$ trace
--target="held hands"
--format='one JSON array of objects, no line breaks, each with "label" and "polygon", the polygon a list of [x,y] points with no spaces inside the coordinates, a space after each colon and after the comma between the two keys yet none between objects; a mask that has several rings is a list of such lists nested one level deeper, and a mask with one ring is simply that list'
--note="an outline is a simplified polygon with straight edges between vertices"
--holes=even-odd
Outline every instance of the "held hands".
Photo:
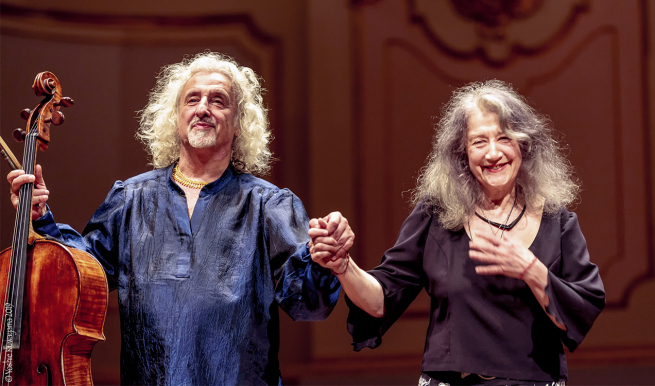
[{"label": "held hands", "polygon": [[35,165],[35,175],[25,174],[24,170],[13,170],[7,175],[7,179],[11,186],[10,193],[11,202],[15,209],[17,209],[19,200],[18,194],[21,186],[24,184],[34,182],[34,187],[32,199],[32,220],[35,220],[43,216],[47,211],[45,203],[47,202],[49,193],[42,176],[42,169],[40,165]]},{"label": "held hands", "polygon": [[475,267],[477,275],[503,275],[522,280],[530,268],[534,265],[537,260],[536,256],[526,247],[507,233],[504,234],[503,239],[482,233],[473,235],[473,239],[469,243],[470,250],[469,253],[470,258],[476,261],[487,264]]},{"label": "held hands", "polygon": [[355,236],[348,223],[347,219],[338,212],[332,212],[327,217],[310,220],[310,228],[308,232],[311,239],[310,244],[310,249],[312,260],[324,267],[330,269],[339,275],[347,270],[349,259],[347,252],[353,244]]}]

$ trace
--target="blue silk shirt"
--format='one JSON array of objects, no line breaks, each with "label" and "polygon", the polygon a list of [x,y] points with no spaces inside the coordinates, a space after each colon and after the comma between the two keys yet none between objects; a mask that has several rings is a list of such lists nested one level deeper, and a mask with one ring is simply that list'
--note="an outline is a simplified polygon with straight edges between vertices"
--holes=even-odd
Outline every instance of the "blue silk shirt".
[{"label": "blue silk shirt", "polygon": [[278,305],[295,320],[320,320],[327,317],[338,300],[340,287],[337,278],[311,260],[308,245],[308,217],[300,200],[287,189],[281,189],[249,174],[239,174],[230,166],[220,179],[203,187],[190,220],[185,195],[171,179],[172,166],[145,173],[122,182],[116,182],[104,202],[89,221],[82,236],[65,224],[55,224],[51,212],[33,223],[37,231],[59,239],[69,246],[88,251],[98,259],[105,269],[111,289],[118,289],[122,338],[121,359],[121,379],[123,384],[154,385],[212,385],[279,384],[281,380],[277,356],[279,343]]}]

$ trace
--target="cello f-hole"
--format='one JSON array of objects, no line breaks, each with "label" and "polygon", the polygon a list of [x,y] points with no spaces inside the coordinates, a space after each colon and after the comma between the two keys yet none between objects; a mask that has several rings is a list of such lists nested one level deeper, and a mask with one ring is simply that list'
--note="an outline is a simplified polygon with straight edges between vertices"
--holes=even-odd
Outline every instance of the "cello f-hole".
[{"label": "cello f-hole", "polygon": [[47,385],[49,386],[53,385],[52,373],[51,372],[49,368],[46,364],[40,364],[37,369],[37,373],[40,375],[45,373],[47,376]]}]

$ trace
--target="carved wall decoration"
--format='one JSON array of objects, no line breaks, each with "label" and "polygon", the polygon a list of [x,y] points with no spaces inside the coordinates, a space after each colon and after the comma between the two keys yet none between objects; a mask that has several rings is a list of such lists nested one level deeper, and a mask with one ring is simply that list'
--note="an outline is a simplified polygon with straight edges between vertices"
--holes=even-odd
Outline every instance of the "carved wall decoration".
[{"label": "carved wall decoration", "polygon": [[451,2],[459,14],[471,20],[481,23],[480,28],[483,28],[490,32],[504,32],[506,31],[497,27],[505,27],[513,20],[525,19],[533,16],[543,4],[543,0],[497,0],[487,1],[465,0],[451,0]]},{"label": "carved wall decoration", "polygon": [[420,25],[435,44],[449,55],[464,59],[479,58],[489,66],[502,67],[521,55],[531,55],[549,48],[566,35],[581,14],[589,10],[590,4],[588,0],[570,0],[554,1],[532,0],[488,0],[484,1],[466,0],[410,0],[410,13],[412,21]]}]

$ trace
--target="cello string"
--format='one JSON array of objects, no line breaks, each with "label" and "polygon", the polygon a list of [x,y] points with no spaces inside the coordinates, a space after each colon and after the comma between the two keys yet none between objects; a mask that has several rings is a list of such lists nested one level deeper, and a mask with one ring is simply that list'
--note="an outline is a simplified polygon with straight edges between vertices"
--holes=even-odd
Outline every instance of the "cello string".
[{"label": "cello string", "polygon": [[[22,234],[24,226],[23,226],[24,198],[24,193],[25,189],[21,189],[19,192],[18,214],[15,221],[15,227],[17,236],[15,241],[14,252],[13,250],[15,256],[18,255],[24,244]],[[5,305],[13,300],[10,295],[11,295],[11,290],[10,292],[9,287],[13,288],[14,287],[13,283],[15,276],[11,275],[12,280],[7,282],[7,288]],[[30,155],[29,153],[30,145],[29,147],[30,141],[29,136],[26,140],[26,143],[24,159],[24,165],[26,159],[29,159]],[[11,274],[15,270],[16,266],[12,264],[10,268]],[[25,165],[27,167],[29,165]]]},{"label": "cello string", "polygon": [[[24,234],[31,218],[31,196],[33,192],[33,184],[24,188],[19,191],[19,204],[21,207],[17,216],[15,226],[17,230],[17,240],[15,240],[14,252],[15,262],[10,269],[12,280],[8,281],[5,296],[5,311],[2,318],[5,323],[3,323],[3,335],[8,324],[6,321],[6,304],[14,305],[16,298],[18,289],[17,287],[20,283],[20,278],[18,274],[23,266],[26,252],[26,242]],[[33,162],[23,162],[27,169],[25,173],[33,174],[35,159],[35,134],[33,131],[36,126],[36,122],[32,128],[31,135],[26,136],[25,159],[29,159]],[[13,347],[13,340],[9,336],[5,336],[2,341],[5,347]],[[2,384],[5,380],[4,377],[7,364],[5,352],[5,359],[3,362]],[[15,325],[15,318],[12,318],[12,325]],[[27,221],[25,218],[27,208]],[[25,205],[28,200],[30,205]],[[12,345],[9,344],[11,340]]]},{"label": "cello string", "polygon": [[[19,204],[23,202],[21,215],[22,220],[19,225],[21,237],[17,241],[20,247],[19,251],[21,255],[17,262],[16,268],[12,271],[17,272],[21,272],[24,264],[26,250],[29,234],[24,234],[29,231],[29,222],[31,219],[31,198],[33,191],[33,183],[26,185],[26,188],[20,190],[20,199]],[[36,141],[34,129],[33,128],[26,142],[26,158],[24,162],[27,168],[26,173],[30,174],[34,173],[34,168],[36,145]],[[13,279],[12,288],[13,288],[12,295],[17,297],[17,288],[20,284],[18,275],[12,275]],[[12,304],[17,300],[13,297]]]},{"label": "cello string", "polygon": [[[21,188],[19,192],[18,214],[15,221],[16,238],[9,269],[11,277],[6,286],[4,310],[2,317],[3,323],[1,332],[3,336],[0,344],[9,349],[5,350],[0,345],[0,360],[2,360],[2,374],[0,374],[0,381],[2,385],[12,382],[11,373],[13,369],[13,355],[7,360],[16,337],[15,330],[16,321],[15,314],[17,307],[13,307],[12,312],[11,328],[12,334],[5,334],[8,324],[6,319],[7,313],[6,307],[10,301],[12,306],[19,300],[17,293],[22,279],[18,273],[22,272],[23,266],[26,262],[27,244],[29,240],[29,227],[31,219],[33,189],[36,184],[30,183]],[[42,110],[42,108],[37,111],[37,116],[30,129],[30,133],[26,135],[24,160],[23,165],[26,174],[34,174],[36,159],[36,145],[38,121],[38,116]],[[7,361],[11,366],[8,370]],[[20,312],[22,317],[22,308]]]},{"label": "cello string", "polygon": [[[31,218],[31,204],[30,200],[33,186],[28,184],[25,188],[21,188],[19,195],[19,204],[22,208],[19,212],[20,220],[18,226],[18,230],[16,244],[17,249],[14,253],[13,266],[11,270],[11,295],[9,301],[4,304],[6,308],[8,302],[11,306],[10,312],[11,318],[10,322],[5,320],[3,328],[3,332],[9,332],[3,340],[6,350],[3,350],[4,355],[2,379],[2,383],[6,382],[10,383],[12,379],[12,373],[14,369],[12,351],[19,346],[14,345],[16,339],[20,339],[20,336],[16,334],[16,326],[22,319],[22,309],[19,310],[20,304],[18,304],[20,299],[18,292],[21,282],[25,278],[21,274],[26,258],[26,236],[25,232],[28,231],[29,221]],[[30,135],[27,139],[26,144],[25,158],[34,160],[34,135]],[[25,172],[31,172],[30,163],[24,163],[28,170]],[[16,319],[16,312],[21,313],[21,318]],[[10,314],[5,311],[5,318]]]},{"label": "cello string", "polygon": [[[12,288],[10,301],[12,305],[14,305],[18,282],[19,279],[15,273],[20,272],[23,265],[23,255],[25,252],[26,245],[25,234],[29,225],[27,222],[30,216],[31,206],[29,201],[32,190],[28,184],[27,187],[22,189],[19,193],[20,217],[18,225],[18,238],[16,242],[18,249],[16,253],[18,259],[12,270],[12,280],[11,284]],[[33,135],[30,135],[26,142],[26,160],[33,159]],[[26,173],[31,172],[30,162],[27,162],[26,167],[27,168]]]},{"label": "cello string", "polygon": [[[8,355],[12,350],[14,337],[13,334],[6,334],[7,331],[13,331],[15,323],[14,312],[14,308],[12,310],[11,330],[7,329],[8,325],[7,316],[7,303],[15,304],[16,288],[20,281],[16,272],[20,272],[23,265],[24,256],[26,253],[26,239],[29,238],[29,228],[27,228],[28,233],[26,238],[24,234],[31,218],[31,197],[33,193],[34,183],[25,188],[21,187],[19,194],[18,212],[15,221],[15,228],[16,235],[12,252],[12,259],[8,271],[10,278],[7,282],[5,290],[5,301],[3,307],[3,314],[0,318],[3,322],[0,333],[3,335],[0,345],[0,360],[2,360],[2,374],[0,374],[0,380],[1,384],[10,383],[13,378],[9,378],[13,367],[7,368],[8,362],[13,362],[13,358],[8,359]],[[37,118],[33,123],[30,129],[30,134],[26,135],[24,160],[23,165],[27,174],[34,174],[35,163],[36,141],[35,137],[38,124],[38,114]],[[26,217],[25,208],[27,208],[27,221]],[[31,162],[25,162],[26,159],[31,160]],[[28,199],[28,206],[24,205]],[[36,113],[39,114],[42,110],[41,109]]]},{"label": "cello string", "polygon": [[[5,320],[8,314],[7,309],[7,304],[14,305],[15,301],[16,284],[18,283],[17,272],[22,265],[25,243],[23,234],[25,229],[25,201],[30,189],[29,188],[22,188],[19,192],[19,210],[15,220],[16,238],[12,251],[12,263],[9,268],[10,280],[8,280],[5,295],[4,311],[2,316],[3,322],[2,330],[3,334],[2,346],[2,356],[3,368],[0,382],[4,385],[11,373],[13,366],[8,370],[7,366],[9,361],[8,356],[13,346],[13,334],[7,334],[6,332],[13,331],[15,322],[13,316],[11,322]],[[31,144],[33,135],[29,135],[26,139],[26,143],[24,159],[24,164],[26,168],[26,173],[29,173],[30,163],[25,162],[26,159],[31,159],[33,153]],[[7,328],[11,324],[11,328]]]}]

